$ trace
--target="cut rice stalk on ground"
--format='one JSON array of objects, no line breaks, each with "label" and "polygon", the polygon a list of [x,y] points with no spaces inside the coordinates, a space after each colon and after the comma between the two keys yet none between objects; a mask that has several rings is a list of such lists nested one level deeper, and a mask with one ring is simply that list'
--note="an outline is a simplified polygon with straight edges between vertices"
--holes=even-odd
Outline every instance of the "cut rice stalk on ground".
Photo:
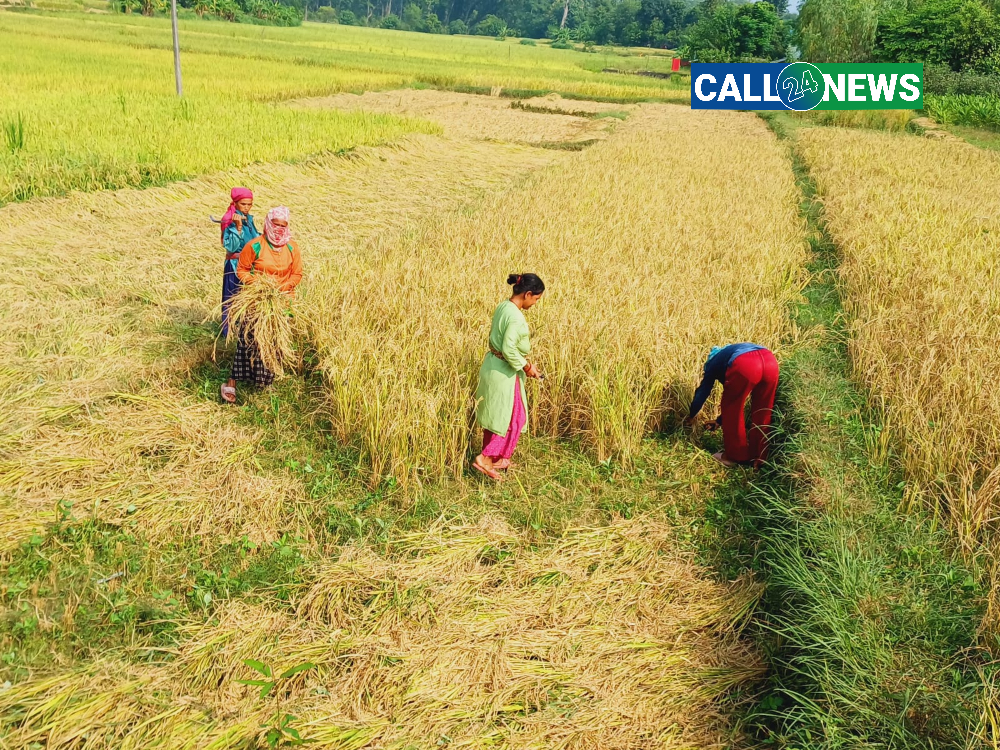
[{"label": "cut rice stalk on ground", "polygon": [[[348,548],[340,561],[319,565],[294,604],[298,614],[237,602],[222,603],[211,621],[183,626],[173,660],[139,667],[109,658],[63,675],[28,680],[0,694],[6,741],[13,747],[46,740],[48,748],[223,747],[260,738],[276,717],[290,713],[300,734],[320,747],[437,747],[444,736],[458,746],[479,747],[604,749],[722,747],[726,723],[715,702],[734,688],[760,677],[761,659],[736,638],[762,591],[753,581],[714,584],[676,547],[674,527],[648,521],[623,522],[609,527],[575,530],[541,548],[496,518],[462,527],[438,526],[389,541],[390,555],[374,555],[369,548]],[[265,697],[248,680],[274,684]]]}]

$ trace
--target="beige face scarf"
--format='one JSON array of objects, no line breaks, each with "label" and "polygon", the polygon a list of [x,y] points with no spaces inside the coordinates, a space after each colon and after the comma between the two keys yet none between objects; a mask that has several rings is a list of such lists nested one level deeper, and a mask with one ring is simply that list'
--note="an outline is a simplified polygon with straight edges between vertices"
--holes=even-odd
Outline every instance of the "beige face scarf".
[{"label": "beige face scarf", "polygon": [[275,248],[280,248],[288,244],[291,238],[290,228],[286,226],[276,226],[273,220],[280,220],[289,221],[290,213],[289,209],[283,206],[279,206],[270,210],[266,216],[264,229],[264,233],[269,243]]}]

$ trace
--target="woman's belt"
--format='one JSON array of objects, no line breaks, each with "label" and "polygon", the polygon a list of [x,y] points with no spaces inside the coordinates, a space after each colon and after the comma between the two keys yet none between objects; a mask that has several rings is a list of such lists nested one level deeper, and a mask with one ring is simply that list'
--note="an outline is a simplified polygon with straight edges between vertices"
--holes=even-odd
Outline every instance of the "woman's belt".
[{"label": "woman's belt", "polygon": [[506,362],[506,360],[502,353],[494,349],[491,345],[488,350],[492,355],[501,360]]},{"label": "woman's belt", "polygon": [[238,260],[239,256],[240,256],[242,251],[236,251],[238,252],[226,253],[226,261],[233,260]]}]

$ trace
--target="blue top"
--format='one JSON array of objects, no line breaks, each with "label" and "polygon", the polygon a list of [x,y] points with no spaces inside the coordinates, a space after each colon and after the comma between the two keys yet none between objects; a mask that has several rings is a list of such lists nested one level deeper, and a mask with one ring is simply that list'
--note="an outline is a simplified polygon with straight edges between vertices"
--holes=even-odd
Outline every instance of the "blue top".
[{"label": "blue top", "polygon": [[726,373],[732,363],[738,356],[753,351],[761,350],[767,348],[751,343],[737,343],[713,350],[704,366],[704,376],[695,393],[689,412],[689,418],[692,418],[698,414],[710,394],[716,382],[724,384]]},{"label": "blue top", "polygon": [[[258,237],[259,233],[255,227],[253,215],[246,216],[237,210],[236,215],[244,217],[242,232],[237,229],[237,225],[235,221],[226,228],[222,238],[222,242],[227,254],[237,254],[252,240]],[[226,264],[232,266],[232,271],[236,270],[237,259],[233,259]]]}]

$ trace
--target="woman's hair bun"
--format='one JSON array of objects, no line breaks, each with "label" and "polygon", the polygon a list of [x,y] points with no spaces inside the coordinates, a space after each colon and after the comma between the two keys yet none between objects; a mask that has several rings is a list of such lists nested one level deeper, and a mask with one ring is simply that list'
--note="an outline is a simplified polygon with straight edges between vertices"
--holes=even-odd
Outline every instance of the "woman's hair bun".
[{"label": "woman's hair bun", "polygon": [[531,273],[525,273],[521,274],[510,274],[507,279],[507,284],[512,285],[514,294],[520,294],[524,292],[530,292],[536,295],[540,295],[545,290],[545,286],[541,279],[535,274]]}]

